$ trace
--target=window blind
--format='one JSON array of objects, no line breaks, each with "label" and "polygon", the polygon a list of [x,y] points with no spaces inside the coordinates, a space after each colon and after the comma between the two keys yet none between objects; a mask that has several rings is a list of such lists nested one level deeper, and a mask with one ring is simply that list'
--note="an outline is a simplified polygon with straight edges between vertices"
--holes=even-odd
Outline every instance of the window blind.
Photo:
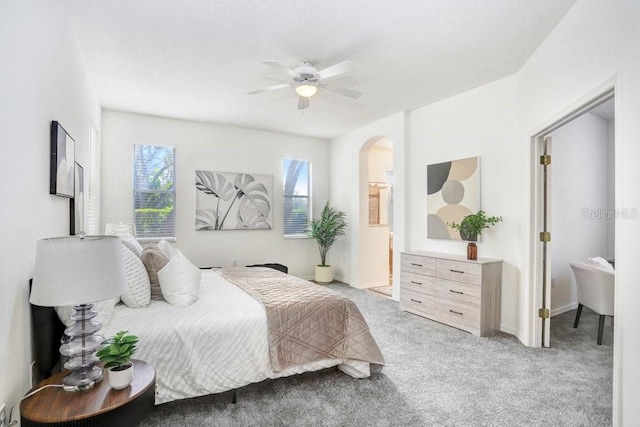
[{"label": "window blind", "polygon": [[166,146],[134,145],[134,166],[133,181],[134,187],[134,220],[136,228],[136,237],[140,239],[175,239],[175,148]]},{"label": "window blind", "polygon": [[283,194],[284,196],[284,207],[283,211],[284,225],[284,234],[286,237],[307,236],[311,217],[311,165],[309,161],[290,159],[283,159],[283,166],[284,188]]},{"label": "window blind", "polygon": [[99,134],[94,122],[90,118],[89,149],[89,171],[87,221],[86,233],[90,235],[98,235],[102,234],[100,230],[100,191],[101,187],[100,176],[100,143]]}]

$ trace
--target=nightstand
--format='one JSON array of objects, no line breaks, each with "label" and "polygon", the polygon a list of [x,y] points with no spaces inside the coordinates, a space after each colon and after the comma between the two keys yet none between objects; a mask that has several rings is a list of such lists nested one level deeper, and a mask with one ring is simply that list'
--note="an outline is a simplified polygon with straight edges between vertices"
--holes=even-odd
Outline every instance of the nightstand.
[{"label": "nightstand", "polygon": [[[22,401],[20,406],[21,420],[21,427],[40,426],[54,427],[69,426],[117,426],[122,427],[138,425],[153,409],[155,402],[155,371],[151,364],[138,360],[132,360],[134,364],[134,377],[131,385],[121,390],[113,390],[110,386],[108,380],[109,371],[105,369],[103,381],[88,390],[77,392],[67,392],[57,387],[49,387]],[[50,384],[61,384],[64,377],[68,372],[63,371],[39,383],[34,389]]]}]

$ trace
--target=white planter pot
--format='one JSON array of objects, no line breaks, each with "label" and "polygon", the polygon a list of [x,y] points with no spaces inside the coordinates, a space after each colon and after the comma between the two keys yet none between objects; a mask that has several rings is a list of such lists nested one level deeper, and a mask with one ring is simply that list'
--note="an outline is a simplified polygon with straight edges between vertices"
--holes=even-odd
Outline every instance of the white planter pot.
[{"label": "white planter pot", "polygon": [[118,370],[114,371],[112,367],[108,369],[108,378],[110,386],[114,389],[118,390],[123,389],[130,385],[133,379],[133,364],[131,363],[129,368],[122,370]]},{"label": "white planter pot", "polygon": [[315,281],[318,283],[327,284],[333,282],[333,270],[332,266],[328,265],[323,266],[318,264],[315,269]]}]

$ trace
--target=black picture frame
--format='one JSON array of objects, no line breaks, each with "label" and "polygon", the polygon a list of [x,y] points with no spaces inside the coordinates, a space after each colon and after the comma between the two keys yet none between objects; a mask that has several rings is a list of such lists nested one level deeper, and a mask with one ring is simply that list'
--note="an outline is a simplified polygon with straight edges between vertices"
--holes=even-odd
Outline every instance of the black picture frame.
[{"label": "black picture frame", "polygon": [[52,121],[51,126],[50,141],[51,149],[50,172],[50,194],[64,197],[73,198],[75,194],[75,142],[58,121]]},{"label": "black picture frame", "polygon": [[84,168],[76,162],[74,176],[75,190],[74,197],[70,199],[70,235],[74,235],[84,231],[84,211],[85,205],[84,201],[85,185]]}]

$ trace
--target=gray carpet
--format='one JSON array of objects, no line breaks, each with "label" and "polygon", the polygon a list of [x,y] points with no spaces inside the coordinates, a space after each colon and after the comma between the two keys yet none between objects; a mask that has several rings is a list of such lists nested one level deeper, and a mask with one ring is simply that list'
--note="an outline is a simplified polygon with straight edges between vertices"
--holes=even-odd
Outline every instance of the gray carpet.
[{"label": "gray carpet", "polygon": [[544,349],[527,348],[511,335],[503,334],[488,338],[479,338],[447,326],[400,311],[396,302],[385,297],[339,284],[328,285],[354,300],[364,315],[386,359],[385,370],[371,378],[358,380],[332,369],[249,385],[238,390],[238,404],[231,404],[231,392],[158,405],[141,426],[492,426],[607,426],[612,424],[612,351],[613,332],[610,326],[605,327],[603,345],[596,345],[597,315],[585,307],[578,329],[572,329],[575,310],[552,318],[552,348]]}]

